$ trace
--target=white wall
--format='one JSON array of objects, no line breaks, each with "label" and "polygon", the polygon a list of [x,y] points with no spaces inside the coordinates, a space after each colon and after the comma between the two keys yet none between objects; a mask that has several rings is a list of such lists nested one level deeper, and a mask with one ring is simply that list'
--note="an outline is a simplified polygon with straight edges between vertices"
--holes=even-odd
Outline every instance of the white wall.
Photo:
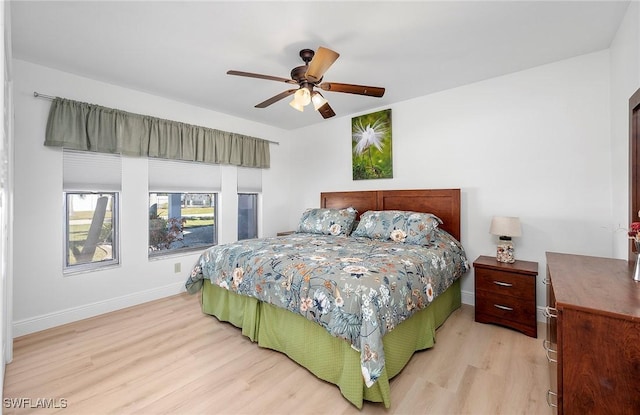
[{"label": "white wall", "polygon": [[[640,5],[636,2],[631,2],[610,49],[611,75],[611,101],[610,105],[611,117],[612,181],[611,185],[612,193],[613,222],[622,227],[629,227],[629,221],[629,98],[640,86],[640,34],[639,30],[640,12]],[[627,259],[629,244],[627,238],[619,237],[613,240],[614,257]],[[633,220],[638,220],[637,215]]]},{"label": "white wall", "polygon": [[12,311],[11,234],[12,172],[13,165],[12,156],[12,118],[13,114],[12,97],[11,31],[10,2],[4,2],[0,7],[0,22],[3,22],[3,29],[0,33],[0,47],[3,60],[3,69],[0,76],[3,91],[0,97],[0,108],[2,112],[0,119],[0,333],[2,340],[1,358],[2,368],[0,375],[0,390],[3,390],[5,370],[5,364],[11,362],[13,353],[12,340]]},{"label": "white wall", "polygon": [[[488,231],[492,215],[520,216],[523,226],[523,236],[514,241],[516,258],[539,262],[537,301],[540,306],[546,303],[543,279],[545,272],[545,250],[591,255],[612,256],[612,238],[626,238],[626,234],[614,231],[611,203],[612,162],[609,99],[609,52],[602,51],[392,105],[392,122],[394,179],[353,181],[351,171],[351,116],[338,118],[316,126],[293,132],[292,159],[298,161],[292,168],[292,187],[301,191],[291,202],[293,212],[316,205],[320,191],[429,188],[462,188],[462,241],[472,262],[478,255],[494,255],[496,239]],[[463,278],[464,301],[473,302],[473,272]],[[291,216],[290,227],[294,226],[295,215]]]},{"label": "white wall", "polygon": [[[62,276],[62,167],[60,151],[42,146],[49,101],[33,98],[33,91],[269,139],[282,143],[271,147],[272,167],[263,174],[262,236],[293,228],[305,207],[318,206],[320,191],[461,187],[462,191],[462,239],[471,261],[480,254],[494,255],[496,240],[487,232],[492,215],[518,215],[523,223],[523,237],[515,240],[517,258],[539,262],[538,305],[544,306],[545,251],[553,251],[626,258],[627,239],[622,229],[628,220],[628,98],[640,85],[640,7],[633,1],[610,49],[392,105],[394,166],[394,179],[358,181],[351,180],[351,114],[295,131],[284,131],[136,91],[102,83],[15,59],[15,165],[14,312],[15,336],[181,291],[185,275],[172,273],[176,261],[187,271],[198,254],[148,262],[146,254],[146,162],[141,159],[124,158],[123,196],[137,207],[122,214],[122,266],[116,269],[66,277]],[[235,237],[235,169],[227,166],[223,170],[222,216],[220,242],[229,242]],[[464,302],[473,303],[472,272],[463,279]]]},{"label": "white wall", "polygon": [[[140,92],[96,81],[14,59],[15,142],[14,289],[14,324],[16,336],[108,311],[180,292],[190,269],[197,259],[197,253],[150,261],[147,257],[147,231],[148,191],[147,162],[145,158],[123,157],[123,176],[121,202],[126,201],[128,209],[121,211],[121,267],[83,274],[63,276],[62,150],[43,146],[44,135],[50,102],[33,96],[34,91],[114,108],[278,141],[281,145],[271,145],[271,168],[263,172],[262,214],[265,220],[262,225],[263,235],[273,235],[287,226],[288,188],[289,133],[285,131]],[[237,225],[236,167],[222,166],[222,193],[219,200],[219,242],[235,241]],[[182,273],[174,273],[174,263],[181,263]]]}]

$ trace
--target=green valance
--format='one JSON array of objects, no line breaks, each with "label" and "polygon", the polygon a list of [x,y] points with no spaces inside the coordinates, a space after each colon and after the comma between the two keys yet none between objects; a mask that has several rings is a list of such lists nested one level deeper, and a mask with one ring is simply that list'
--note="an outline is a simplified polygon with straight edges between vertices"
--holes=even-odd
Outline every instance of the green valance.
[{"label": "green valance", "polygon": [[227,164],[247,167],[270,168],[269,141],[253,137],[123,111],[56,97],[52,102],[46,129],[45,146],[63,147],[68,149],[120,154],[131,156],[151,157],[219,164]]}]

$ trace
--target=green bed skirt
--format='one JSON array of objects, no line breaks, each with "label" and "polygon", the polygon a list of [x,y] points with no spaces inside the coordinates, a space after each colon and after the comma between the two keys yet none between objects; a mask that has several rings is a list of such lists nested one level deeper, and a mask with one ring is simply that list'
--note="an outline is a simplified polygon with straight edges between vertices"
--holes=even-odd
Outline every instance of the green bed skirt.
[{"label": "green bed skirt", "polygon": [[262,303],[254,298],[242,296],[211,284],[209,280],[205,279],[202,291],[202,311],[242,329],[241,333],[262,347],[282,352],[320,378],[338,386],[343,396],[357,407],[362,408],[363,400],[384,403],[385,407],[390,408],[390,393],[389,380],[400,372],[409,361],[414,352],[434,346],[436,329],[446,320],[451,313],[461,306],[460,280],[456,281],[448,290],[436,298],[430,306],[420,311],[385,335],[383,342],[385,354],[385,368],[377,382],[368,389],[364,383],[360,365],[360,353],[351,347],[349,343],[331,335],[322,327],[302,316],[266,303]]}]

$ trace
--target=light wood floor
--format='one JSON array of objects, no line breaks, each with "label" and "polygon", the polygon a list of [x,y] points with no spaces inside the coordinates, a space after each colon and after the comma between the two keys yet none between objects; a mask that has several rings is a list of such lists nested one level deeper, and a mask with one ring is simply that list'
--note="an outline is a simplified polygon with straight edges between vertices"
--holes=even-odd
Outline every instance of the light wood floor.
[{"label": "light wood floor", "polygon": [[[241,335],[239,329],[201,313],[198,295],[182,294],[19,338],[14,341],[14,361],[6,367],[3,413],[124,414],[355,414],[550,414],[545,398],[549,384],[546,358],[541,345],[546,326],[539,324],[539,340],[508,329],[473,322],[473,307],[462,305],[437,332],[437,343],[433,349],[416,353],[407,366],[391,383],[392,407],[387,411],[382,404],[366,403],[361,412],[343,398],[336,386],[321,381],[280,353],[260,348]],[[17,409],[6,407],[8,398],[30,398],[32,407],[41,399],[50,399],[59,406],[65,399],[66,409]]]}]

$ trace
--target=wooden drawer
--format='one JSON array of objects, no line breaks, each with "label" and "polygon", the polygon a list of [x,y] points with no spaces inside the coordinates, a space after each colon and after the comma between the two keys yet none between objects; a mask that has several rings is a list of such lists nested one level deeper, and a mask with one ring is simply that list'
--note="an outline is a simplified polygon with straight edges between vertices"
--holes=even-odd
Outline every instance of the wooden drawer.
[{"label": "wooden drawer", "polygon": [[504,295],[521,298],[526,301],[531,300],[536,301],[533,297],[535,294],[535,278],[503,271],[478,268],[475,271],[475,278],[476,290],[483,290]]},{"label": "wooden drawer", "polygon": [[516,322],[530,323],[533,315],[535,322],[536,311],[536,307],[533,300],[526,300],[516,297],[506,296],[499,293],[488,291],[476,290],[476,316],[482,314]]}]

